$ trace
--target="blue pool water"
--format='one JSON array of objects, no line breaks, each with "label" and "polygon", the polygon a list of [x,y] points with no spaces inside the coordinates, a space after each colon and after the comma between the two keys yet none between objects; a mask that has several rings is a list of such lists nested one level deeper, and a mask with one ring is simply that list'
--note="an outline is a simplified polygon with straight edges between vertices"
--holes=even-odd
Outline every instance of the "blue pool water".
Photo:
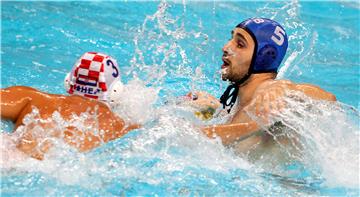
[{"label": "blue pool water", "polygon": [[[1,196],[58,196],[62,195],[115,196],[153,195],[216,196],[302,196],[306,195],[359,196],[359,127],[360,21],[360,4],[354,1],[314,2],[194,2],[174,2],[1,2],[1,88],[16,85],[26,85],[51,93],[64,94],[63,81],[65,75],[72,67],[76,59],[86,51],[97,51],[109,54],[118,60],[122,73],[122,81],[132,84],[132,94],[154,92],[159,96],[141,97],[128,101],[134,112],[142,111],[141,104],[155,102],[153,108],[144,110],[149,113],[145,127],[86,154],[81,154],[60,143],[58,148],[53,155],[58,155],[41,162],[29,159],[12,167],[1,167]],[[295,117],[289,121],[299,126],[300,134],[310,134],[312,130],[321,134],[312,138],[311,145],[301,160],[269,167],[264,162],[253,163],[217,142],[206,139],[192,127],[192,123],[171,111],[171,107],[165,103],[192,90],[205,90],[219,97],[227,85],[221,81],[219,74],[223,44],[229,39],[232,28],[244,19],[256,16],[272,18],[283,24],[289,36],[289,48],[278,77],[301,83],[315,84],[335,94],[343,110],[333,109],[319,103],[319,107],[324,113],[315,120],[304,122]],[[11,123],[2,120],[2,132],[11,131]]]}]

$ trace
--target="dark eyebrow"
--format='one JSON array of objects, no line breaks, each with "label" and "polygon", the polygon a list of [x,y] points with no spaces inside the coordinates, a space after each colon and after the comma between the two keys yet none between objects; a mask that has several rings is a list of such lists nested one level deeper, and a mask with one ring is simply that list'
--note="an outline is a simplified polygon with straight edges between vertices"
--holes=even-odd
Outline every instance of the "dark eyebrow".
[{"label": "dark eyebrow", "polygon": [[240,37],[242,39],[246,42],[247,42],[246,38],[241,34],[240,33],[236,33],[236,36]]},{"label": "dark eyebrow", "polygon": [[[247,43],[247,41],[245,37],[240,33],[236,33],[236,37],[237,35],[239,37]],[[234,33],[233,29],[231,32],[231,35],[235,34]]]}]

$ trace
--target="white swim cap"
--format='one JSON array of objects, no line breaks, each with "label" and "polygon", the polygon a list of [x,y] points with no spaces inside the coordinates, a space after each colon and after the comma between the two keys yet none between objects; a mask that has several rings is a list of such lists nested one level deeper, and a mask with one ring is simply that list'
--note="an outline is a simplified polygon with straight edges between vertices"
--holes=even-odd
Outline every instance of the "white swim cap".
[{"label": "white swim cap", "polygon": [[116,60],[109,56],[101,53],[93,52],[86,52],[75,64],[72,69],[71,73],[67,74],[64,81],[66,90],[69,94],[80,95],[86,97],[100,100],[107,101],[108,96],[108,92],[113,92],[112,89],[114,84],[118,84],[117,87],[122,86],[120,79],[120,71]]}]

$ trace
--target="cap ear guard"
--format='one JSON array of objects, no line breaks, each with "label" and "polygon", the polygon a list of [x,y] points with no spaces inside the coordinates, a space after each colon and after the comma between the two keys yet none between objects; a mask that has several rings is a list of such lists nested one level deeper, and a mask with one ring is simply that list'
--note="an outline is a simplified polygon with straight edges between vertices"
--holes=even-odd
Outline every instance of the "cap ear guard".
[{"label": "cap ear guard", "polygon": [[235,27],[242,28],[250,34],[253,39],[255,43],[255,47],[254,51],[253,60],[250,66],[250,71],[253,73],[259,73],[276,72],[282,61],[285,55],[288,45],[288,40],[287,35],[285,31],[280,24],[273,20],[265,18],[251,18],[242,22]]},{"label": "cap ear guard", "polygon": [[278,55],[278,53],[277,48],[270,44],[267,44],[259,50],[257,54],[257,58],[255,64],[254,63],[255,68],[254,69],[256,74],[256,70],[261,70],[255,67],[259,66],[258,67],[263,69],[262,72],[277,72],[277,67],[271,67],[276,59]]}]

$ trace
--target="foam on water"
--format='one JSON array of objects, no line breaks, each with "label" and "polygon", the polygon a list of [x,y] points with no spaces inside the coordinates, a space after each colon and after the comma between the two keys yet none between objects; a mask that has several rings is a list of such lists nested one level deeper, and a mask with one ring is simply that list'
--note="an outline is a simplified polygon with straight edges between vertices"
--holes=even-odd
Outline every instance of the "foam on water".
[{"label": "foam on water", "polygon": [[155,88],[145,86],[144,82],[136,79],[131,81],[127,84],[122,87],[121,92],[118,92],[115,97],[111,98],[115,101],[111,105],[112,111],[120,115],[125,121],[134,123],[143,124],[150,120],[155,112],[153,108],[155,103],[157,102],[158,94],[159,90]]},{"label": "foam on water", "polygon": [[[60,139],[52,137],[52,133],[61,132],[68,126],[74,126],[81,130],[89,132],[90,128],[95,129],[84,123],[94,118],[94,114],[84,113],[78,116],[74,115],[72,120],[68,121],[64,120],[58,112],[54,112],[53,116],[45,120],[39,119],[39,111],[35,108],[25,118],[24,125],[18,128],[14,133],[19,137],[31,129],[35,135],[43,140],[51,140],[54,145],[47,154],[44,161],[40,161],[26,157],[10,157],[7,165],[2,165],[2,172],[13,170],[26,173],[39,172],[56,179],[65,185],[76,185],[90,189],[101,189],[103,182],[119,179],[124,180],[128,179],[132,180],[136,178],[143,182],[150,184],[164,184],[170,180],[181,179],[178,175],[174,177],[170,174],[193,169],[205,169],[222,173],[226,173],[235,169],[249,169],[251,165],[222,146],[219,140],[208,140],[194,125],[180,117],[175,116],[173,112],[164,107],[158,109],[155,113],[143,114],[148,119],[150,115],[151,121],[144,125],[145,127],[138,132],[134,131],[136,135],[127,140],[123,140],[105,145],[97,151],[86,154],[81,153],[66,144]],[[148,103],[149,97],[138,97],[134,99],[129,99],[128,103],[134,111],[144,110],[144,103]],[[142,82],[133,82],[128,84],[129,89],[124,92],[134,94],[145,90],[147,88],[140,89]],[[140,114],[130,114],[122,109],[117,111],[120,117],[126,116],[134,118]],[[33,125],[41,123],[51,123],[54,127],[50,129]],[[9,150],[16,151],[15,146],[9,142],[3,148]],[[152,167],[145,172],[147,164]],[[159,178],[159,174],[165,174],[164,178]],[[151,87],[146,91],[151,92]]]},{"label": "foam on water", "polygon": [[[163,185],[169,182],[186,185],[187,176],[186,172],[199,176],[199,172],[204,170],[214,173],[218,173],[225,177],[230,175],[235,171],[242,170],[249,179],[239,179],[234,182],[248,189],[251,184],[273,184],[269,181],[264,182],[261,173],[275,173],[290,176],[292,175],[278,163],[269,168],[269,158],[262,157],[253,164],[249,163],[246,157],[236,155],[229,149],[223,146],[219,139],[211,140],[205,137],[193,123],[175,113],[172,106],[163,106],[153,109],[151,105],[147,107],[152,113],[145,113],[143,118],[144,128],[130,133],[122,139],[103,145],[99,148],[86,154],[80,153],[59,139],[51,137],[51,133],[61,131],[67,126],[72,125],[81,130],[90,132],[91,127],[85,124],[86,120],[95,118],[93,114],[84,113],[79,116],[74,116],[72,120],[66,121],[56,111],[51,118],[44,120],[39,119],[37,108],[25,118],[24,124],[15,131],[16,135],[20,136],[29,129],[33,129],[43,139],[50,139],[55,146],[51,148],[44,161],[40,161],[22,156],[18,158],[9,158],[10,165],[2,165],[2,173],[9,173],[9,169],[21,173],[42,173],[59,181],[63,184],[71,186],[75,185],[92,190],[96,189],[106,193],[104,184],[119,181],[125,184],[133,184],[128,181],[134,180],[153,185]],[[286,154],[290,158],[289,163],[302,162],[311,173],[304,184],[323,179],[328,186],[343,186],[356,188],[358,184],[359,160],[359,132],[355,122],[359,120],[359,115],[356,110],[340,103],[336,104],[320,101],[315,101],[297,93],[292,93],[286,100],[287,108],[280,114],[272,118],[272,122],[281,121],[287,127],[285,135],[289,138],[292,146],[280,146],[284,150],[280,154]],[[146,92],[151,95],[155,95],[153,88],[144,87],[141,81],[133,81],[128,84],[127,94],[135,94],[139,92]],[[136,99],[129,99],[128,103],[134,111],[144,110],[145,103],[153,103],[156,97],[136,97]],[[252,190],[264,194],[268,192],[283,194],[291,191],[291,182],[285,181],[285,185],[277,187],[269,186],[270,191],[257,187]],[[140,114],[128,114],[126,110],[119,107],[118,116],[134,118]],[[54,128],[45,130],[41,126],[33,127],[34,123],[54,123]],[[205,181],[214,186],[218,184],[220,180],[209,177],[202,177]],[[15,146],[8,143],[5,148],[16,151]],[[268,130],[276,138],[280,138],[279,133]],[[272,154],[271,158],[276,160],[276,155]]]}]

